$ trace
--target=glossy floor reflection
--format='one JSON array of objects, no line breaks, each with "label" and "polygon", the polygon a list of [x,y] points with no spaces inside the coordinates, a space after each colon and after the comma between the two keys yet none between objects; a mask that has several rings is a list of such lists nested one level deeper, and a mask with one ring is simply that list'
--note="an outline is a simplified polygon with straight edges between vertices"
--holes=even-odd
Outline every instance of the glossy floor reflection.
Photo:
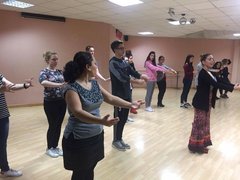
[{"label": "glossy floor reflection", "polygon": [[[105,158],[97,166],[95,170],[95,180],[239,180],[240,164],[240,115],[239,106],[240,92],[229,93],[229,99],[221,99],[217,101],[216,108],[211,113],[211,133],[213,146],[211,146],[208,154],[203,155],[190,153],[187,148],[188,140],[190,134],[193,117],[193,109],[184,109],[179,107],[181,90],[171,89],[167,89],[164,100],[165,108],[157,108],[156,104],[157,92],[157,88],[154,92],[152,106],[155,112],[146,112],[143,106],[136,115],[131,115],[135,122],[126,124],[123,137],[125,142],[131,145],[131,149],[124,152],[117,151],[111,147],[112,137],[112,127],[105,127]],[[47,121],[42,106],[11,108],[10,129],[10,134],[8,143],[9,161],[11,166],[22,170],[24,175],[17,180],[66,180],[70,179],[71,173],[63,168],[62,158],[52,159],[45,155],[46,141]],[[145,89],[133,89],[133,95],[134,99],[144,99],[145,93]],[[102,115],[109,114],[113,114],[113,109],[111,106],[104,104],[101,110]],[[191,90],[189,97],[189,103],[192,98],[194,90]],[[66,122],[65,118],[63,129]]]}]

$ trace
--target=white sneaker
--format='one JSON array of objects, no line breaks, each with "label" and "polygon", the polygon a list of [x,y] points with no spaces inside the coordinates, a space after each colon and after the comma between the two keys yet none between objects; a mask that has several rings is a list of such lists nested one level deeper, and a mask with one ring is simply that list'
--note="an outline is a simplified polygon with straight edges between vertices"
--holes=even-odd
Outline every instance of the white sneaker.
[{"label": "white sneaker", "polygon": [[150,112],[154,112],[155,111],[151,108],[153,107],[148,106],[150,107],[146,107],[145,110],[146,111]]},{"label": "white sneaker", "polygon": [[179,106],[182,108],[184,108],[188,109],[189,105],[188,107],[185,103],[183,103]]},{"label": "white sneaker", "polygon": [[9,170],[4,172],[2,170],[1,173],[2,175],[8,177],[17,177],[22,176],[23,172],[22,174],[22,171],[10,169]]},{"label": "white sneaker", "polygon": [[63,156],[63,152],[60,148],[56,148],[54,149],[56,153],[60,156]]},{"label": "white sneaker", "polygon": [[134,122],[133,118],[128,117],[127,122]]},{"label": "white sneaker", "polygon": [[49,148],[51,149],[47,149],[46,154],[51,157],[54,158],[60,157],[59,156],[59,155],[54,148]]}]

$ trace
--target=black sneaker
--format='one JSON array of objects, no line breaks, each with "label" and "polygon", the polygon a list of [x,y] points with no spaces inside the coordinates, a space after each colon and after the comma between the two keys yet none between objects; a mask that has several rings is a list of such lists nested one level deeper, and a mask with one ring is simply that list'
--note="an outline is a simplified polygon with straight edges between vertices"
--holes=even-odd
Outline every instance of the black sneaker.
[{"label": "black sneaker", "polygon": [[115,141],[112,143],[112,147],[120,151],[126,151],[126,149],[122,144],[120,141]]},{"label": "black sneaker", "polygon": [[123,146],[124,147],[126,148],[124,149],[130,149],[131,148],[130,145],[126,144],[123,140],[120,140],[120,142]]}]

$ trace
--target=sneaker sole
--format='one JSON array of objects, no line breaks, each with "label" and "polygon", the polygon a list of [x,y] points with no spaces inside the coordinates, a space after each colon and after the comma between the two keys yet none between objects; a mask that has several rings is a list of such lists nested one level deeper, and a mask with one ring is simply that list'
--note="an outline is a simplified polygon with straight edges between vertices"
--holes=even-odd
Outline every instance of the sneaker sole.
[{"label": "sneaker sole", "polygon": [[52,156],[46,153],[45,152],[46,155],[52,158],[58,158],[59,156],[60,155],[54,156]]}]

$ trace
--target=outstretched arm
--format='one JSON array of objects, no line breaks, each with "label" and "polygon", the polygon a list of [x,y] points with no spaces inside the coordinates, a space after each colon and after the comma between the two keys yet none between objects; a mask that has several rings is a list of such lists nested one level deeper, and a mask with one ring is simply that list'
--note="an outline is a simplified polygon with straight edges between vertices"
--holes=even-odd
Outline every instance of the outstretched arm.
[{"label": "outstretched arm", "polygon": [[33,86],[33,78],[27,79],[26,79],[24,83],[21,83],[15,84],[5,78],[3,78],[2,81],[5,87],[5,90],[4,91],[12,92],[13,91],[24,89],[26,89],[32,86]]},{"label": "outstretched arm", "polygon": [[95,116],[88,112],[82,109],[82,104],[80,100],[79,96],[76,92],[72,90],[68,90],[65,95],[65,99],[69,110],[76,118],[81,120],[82,121],[87,123],[100,124],[104,125],[109,126],[116,124],[119,120],[118,118],[114,118],[110,119],[109,116],[111,115],[106,115],[102,118]]},{"label": "outstretched arm", "polygon": [[98,67],[96,71],[97,78],[99,78],[104,81],[109,81],[111,79],[109,78],[104,78],[100,73]]},{"label": "outstretched arm", "polygon": [[129,108],[127,109],[133,108],[137,109],[145,102],[139,101],[137,101],[132,103],[124,100],[118,97],[111,94],[107,91],[101,86],[99,85],[104,98],[104,101],[111,105],[124,108]]}]

